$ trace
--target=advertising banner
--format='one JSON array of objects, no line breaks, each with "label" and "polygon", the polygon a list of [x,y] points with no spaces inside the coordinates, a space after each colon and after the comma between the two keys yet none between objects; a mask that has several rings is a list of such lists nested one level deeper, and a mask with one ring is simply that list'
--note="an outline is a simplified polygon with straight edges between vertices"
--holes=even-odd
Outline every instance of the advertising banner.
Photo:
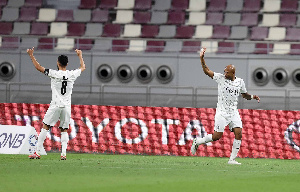
[{"label": "advertising banner", "polygon": [[[131,154],[162,155],[191,156],[190,148],[195,137],[203,137],[209,133],[213,133],[215,109],[209,108],[185,108],[163,107],[104,106],[88,105],[72,105],[72,114],[69,132],[69,140],[68,151],[90,153]],[[253,110],[243,109],[239,110],[243,123],[243,135],[241,147],[237,157],[262,158],[299,159],[300,144],[299,133],[300,115],[299,111],[267,110]],[[39,134],[42,125],[42,121],[49,105],[43,104],[28,104],[2,103],[0,106],[0,124],[5,125],[33,126]],[[229,157],[234,138],[234,134],[230,132],[228,128],[225,128],[225,132],[220,140],[199,146],[196,156],[222,157]],[[46,151],[61,151],[60,134],[58,124],[51,129],[47,137],[44,144]],[[16,138],[16,145],[18,145],[18,138],[22,139],[22,135]],[[1,136],[0,141],[2,144],[5,136]],[[7,144],[13,141],[8,140]]]}]

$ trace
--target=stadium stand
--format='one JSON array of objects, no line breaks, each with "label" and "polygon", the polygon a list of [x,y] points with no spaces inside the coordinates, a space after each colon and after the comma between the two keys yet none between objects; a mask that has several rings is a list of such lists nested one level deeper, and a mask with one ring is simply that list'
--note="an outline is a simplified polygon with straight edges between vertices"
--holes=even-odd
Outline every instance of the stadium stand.
[{"label": "stadium stand", "polygon": [[91,18],[91,10],[87,9],[86,10],[82,9],[75,9],[73,13],[73,17],[74,17],[73,21],[76,22],[88,22],[86,23],[90,22]]},{"label": "stadium stand", "polygon": [[43,0],[25,0],[24,5],[24,7],[36,7],[37,8],[42,7]]},{"label": "stadium stand", "polygon": [[106,10],[96,9],[92,11],[91,21],[93,22],[100,23],[104,23],[108,22],[109,18],[109,14],[108,10]]},{"label": "stadium stand", "polygon": [[222,11],[226,9],[226,0],[211,0],[209,4],[209,5],[206,10],[209,11],[215,12]]},{"label": "stadium stand", "polygon": [[290,0],[281,0],[280,12],[297,12],[298,8],[298,1]]},{"label": "stadium stand", "polygon": [[141,31],[141,37],[144,38],[154,38],[158,35],[159,31],[159,26],[157,25],[143,25]]},{"label": "stadium stand", "polygon": [[134,9],[135,10],[147,10],[151,9],[152,5],[152,0],[135,0]]},{"label": "stadium stand", "polygon": [[165,41],[154,41],[151,40],[147,41],[146,49],[145,52],[160,52],[164,51]]},{"label": "stadium stand", "polygon": [[57,9],[57,15],[55,21],[58,22],[72,22],[74,19],[73,14],[73,10],[69,9],[67,10],[63,10],[59,9],[58,11]]},{"label": "stadium stand", "polygon": [[151,12],[139,11],[135,11],[134,13],[133,20],[132,22],[136,24],[146,24],[150,22],[151,20]]},{"label": "stadium stand", "polygon": [[241,12],[243,8],[244,1],[242,0],[227,0],[226,9],[225,8],[226,12]]},{"label": "stadium stand", "polygon": [[189,6],[187,10],[185,11],[196,11],[194,12],[201,11],[205,11],[206,9],[206,1],[200,0],[189,0]]},{"label": "stadium stand", "polygon": [[48,8],[43,8],[39,9],[39,12],[37,21],[40,22],[50,22],[55,21],[56,17],[56,9]]},{"label": "stadium stand", "polygon": [[192,37],[194,34],[195,30],[194,26],[190,26],[184,25],[186,26],[177,26],[176,31],[176,33],[175,38],[180,39],[188,39],[192,38]]},{"label": "stadium stand", "polygon": [[46,35],[48,34],[48,30],[49,24],[45,22],[35,22],[31,23],[30,35],[36,35],[41,36]]},{"label": "stadium stand", "polygon": [[201,25],[205,24],[206,20],[206,13],[204,12],[189,12],[189,18],[187,23],[185,24],[190,25]]},{"label": "stadium stand", "polygon": [[28,22],[14,22],[14,24],[12,34],[17,35],[28,35],[30,32],[30,23]]},{"label": "stadium stand", "polygon": [[80,9],[95,9],[97,5],[97,0],[87,0],[89,1],[85,0],[81,0],[80,3],[81,4],[77,7]]},{"label": "stadium stand", "polygon": [[183,41],[182,46],[182,48],[180,52],[187,52],[191,53],[192,52],[196,52],[200,51],[201,46],[201,42],[199,41]]}]

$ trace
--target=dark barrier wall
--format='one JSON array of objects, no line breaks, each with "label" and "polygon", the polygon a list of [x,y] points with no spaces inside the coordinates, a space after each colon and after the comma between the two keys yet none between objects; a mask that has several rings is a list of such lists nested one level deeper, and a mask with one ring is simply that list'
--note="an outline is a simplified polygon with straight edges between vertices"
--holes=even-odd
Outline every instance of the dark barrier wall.
[{"label": "dark barrier wall", "polygon": [[[186,108],[152,107],[135,107],[83,105],[72,105],[72,117],[69,132],[70,141],[67,150],[75,152],[96,153],[135,154],[164,155],[191,156],[190,149],[194,137],[202,137],[209,133],[213,132],[215,109],[209,108]],[[238,157],[244,158],[248,157],[255,158],[300,159],[299,150],[299,133],[300,115],[299,111],[265,110],[251,110],[245,109],[240,111],[241,116],[243,123],[243,136],[241,148],[239,152]],[[39,134],[42,125],[42,119],[48,107],[46,104],[32,104],[0,103],[0,124],[7,125],[34,126]],[[218,141],[199,146],[196,156],[225,157],[229,157],[231,152],[231,148],[234,136],[227,128],[222,138]],[[60,134],[57,125],[51,129],[44,144],[46,151],[60,151]],[[5,142],[0,129],[0,145],[4,144]]]}]

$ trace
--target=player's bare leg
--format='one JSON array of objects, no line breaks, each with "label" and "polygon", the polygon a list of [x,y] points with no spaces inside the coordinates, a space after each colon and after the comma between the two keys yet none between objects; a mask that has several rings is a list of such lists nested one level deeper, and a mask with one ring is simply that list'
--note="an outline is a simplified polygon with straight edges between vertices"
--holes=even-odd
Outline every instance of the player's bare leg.
[{"label": "player's bare leg", "polygon": [[34,154],[30,155],[29,154],[29,159],[40,159],[41,155],[40,157],[40,152],[43,148],[43,144],[45,140],[47,135],[50,128],[51,127],[45,124],[43,124],[43,128],[42,128],[38,137],[38,139],[36,151]]},{"label": "player's bare leg", "polygon": [[195,155],[197,150],[199,146],[199,145],[207,143],[212,141],[216,141],[220,139],[222,137],[223,133],[224,132],[217,132],[215,130],[213,134],[209,134],[204,137],[199,139],[195,138],[193,141],[193,143],[191,148],[191,152],[194,156]]},{"label": "player's bare leg", "polygon": [[67,134],[67,129],[64,129],[60,128],[61,130],[61,143],[62,149],[61,156],[61,160],[66,160],[66,151],[69,139],[68,132]]},{"label": "player's bare leg", "polygon": [[228,160],[228,164],[232,164],[239,165],[242,163],[237,162],[235,159],[240,148],[242,136],[242,128],[233,128],[233,131],[235,135],[235,138],[233,142],[232,150],[229,161]]}]

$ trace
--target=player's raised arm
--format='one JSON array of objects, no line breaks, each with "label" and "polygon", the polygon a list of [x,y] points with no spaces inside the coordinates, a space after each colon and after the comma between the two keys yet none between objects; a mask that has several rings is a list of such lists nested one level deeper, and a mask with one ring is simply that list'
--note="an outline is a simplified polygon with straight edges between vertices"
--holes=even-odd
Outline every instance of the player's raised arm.
[{"label": "player's raised arm", "polygon": [[260,100],[259,96],[255,95],[251,95],[248,93],[242,93],[242,97],[248,100],[250,100],[254,99],[258,101],[259,103],[260,101]]},{"label": "player's raised arm", "polygon": [[79,69],[81,69],[81,73],[82,72],[86,69],[84,61],[82,55],[82,51],[77,49],[74,51],[76,52],[78,56],[80,61],[80,65]]},{"label": "player's raised arm", "polygon": [[34,50],[34,46],[32,49],[27,49],[27,52],[30,57],[31,58],[32,62],[37,70],[43,73],[44,73],[45,69],[44,67],[39,64],[33,55]]},{"label": "player's raised arm", "polygon": [[206,49],[206,47],[203,47],[200,52],[200,58],[202,67],[205,74],[212,78],[213,78],[214,74],[214,72],[209,69],[205,63],[204,56]]}]

